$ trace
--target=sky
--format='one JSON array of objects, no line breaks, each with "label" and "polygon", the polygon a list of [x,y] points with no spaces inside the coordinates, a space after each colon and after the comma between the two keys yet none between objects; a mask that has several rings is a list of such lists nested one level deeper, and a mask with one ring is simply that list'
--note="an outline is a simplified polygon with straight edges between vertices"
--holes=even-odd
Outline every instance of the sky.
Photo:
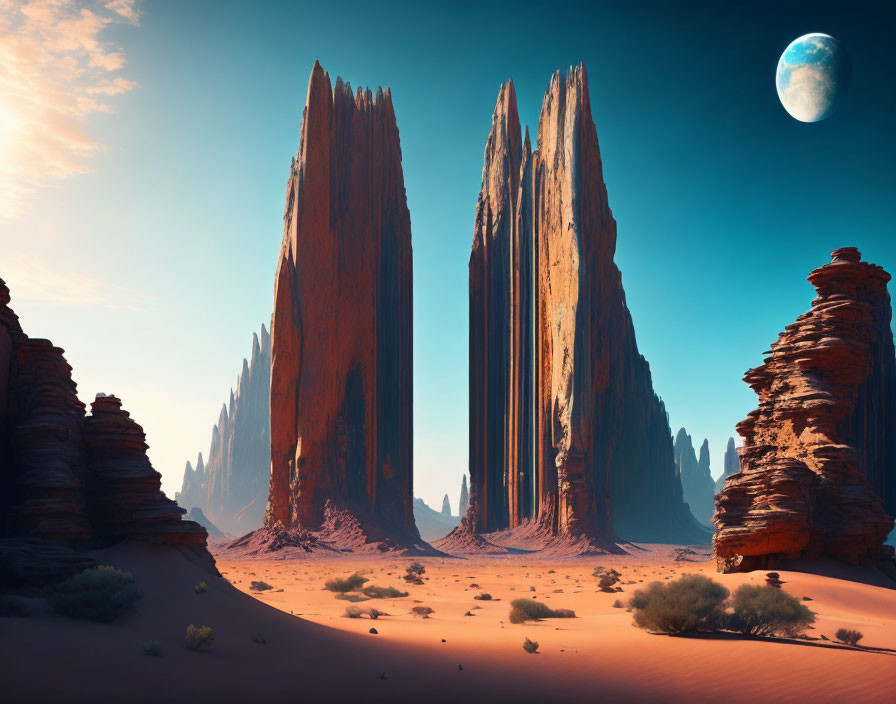
[{"label": "sky", "polygon": [[[896,55],[891,48],[896,16],[891,3],[752,2],[339,3],[115,0],[0,0],[0,275],[10,286],[13,306],[31,337],[48,337],[65,350],[83,401],[98,392],[115,393],[147,432],[150,457],[170,495],[179,489],[185,461],[208,449],[212,426],[261,324],[270,320],[289,159],[296,153],[308,77],[315,60],[354,86],[391,86],[400,135],[414,250],[415,493],[437,509],[448,492],[454,509],[467,462],[468,261],[485,143],[500,83],[513,76],[522,120],[533,132],[551,72],[585,61],[609,196],[618,227],[617,255],[640,350],[650,363],[656,390],[668,407],[673,434],[684,425],[698,445],[708,437],[715,476],[734,425],[755,407],[755,396],[740,378],[814,296],[805,277],[839,246],[858,246],[866,259],[896,273]],[[852,59],[852,83],[839,110],[826,121],[807,125],[790,118],[778,100],[773,77],[779,56],[793,39],[808,32],[828,32],[843,42]]]}]

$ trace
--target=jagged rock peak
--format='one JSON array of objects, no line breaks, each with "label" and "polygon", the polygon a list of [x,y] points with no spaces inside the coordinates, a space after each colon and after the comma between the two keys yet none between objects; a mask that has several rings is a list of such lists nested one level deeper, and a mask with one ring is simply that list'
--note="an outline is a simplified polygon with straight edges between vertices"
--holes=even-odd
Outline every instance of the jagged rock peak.
[{"label": "jagged rock peak", "polygon": [[892,554],[892,548],[883,547],[896,511],[896,362],[891,325],[892,312],[887,286],[891,276],[879,266],[863,262],[856,247],[834,250],[830,263],[814,270],[808,278],[818,292],[809,310],[782,331],[762,365],[745,373],[744,380],[758,393],[759,405],[736,428],[745,440],[740,452],[740,471],[730,475],[716,501],[714,540],[719,568],[725,572],[768,568],[785,559],[831,557],[850,563],[872,562]]}]

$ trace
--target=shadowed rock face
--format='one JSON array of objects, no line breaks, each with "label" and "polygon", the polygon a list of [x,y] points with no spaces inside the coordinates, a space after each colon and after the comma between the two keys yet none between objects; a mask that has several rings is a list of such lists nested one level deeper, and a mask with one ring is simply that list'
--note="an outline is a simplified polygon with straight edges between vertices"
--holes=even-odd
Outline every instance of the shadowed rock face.
[{"label": "shadowed rock face", "polygon": [[149,463],[143,429],[128,416],[115,396],[98,395],[88,416],[77,397],[76,388],[62,350],[46,340],[27,338],[10,306],[7,286],[0,279],[0,584],[38,584],[56,579],[91,563],[72,549],[98,547],[128,538],[191,548],[212,564],[211,556],[206,551],[206,532],[198,524],[180,519],[184,511],[160,491],[160,476]]},{"label": "shadowed rock face", "polygon": [[887,283],[891,278],[882,268],[862,261],[855,247],[835,250],[831,263],[814,270],[808,279],[819,292],[810,309],[780,334],[764,364],[747,372],[744,378],[759,395],[759,407],[736,427],[744,439],[740,471],[729,477],[717,499],[715,546],[719,568],[726,572],[770,567],[782,559],[828,556],[850,563],[873,561],[893,552],[881,546],[895,523],[891,515],[896,483],[896,369]]},{"label": "shadowed rock face", "polygon": [[175,498],[185,508],[201,507],[215,525],[232,535],[242,535],[263,525],[270,484],[270,406],[271,338],[264,324],[258,334],[254,334],[250,359],[244,359],[235,392],[231,391],[229,405],[222,407],[218,422],[213,428],[207,465],[200,452],[195,469],[187,462],[182,488]]},{"label": "shadowed rock face", "polygon": [[714,510],[714,499],[715,491],[711,472],[708,442],[706,439],[701,447],[699,461],[695,452],[691,437],[682,427],[676,436],[673,450],[675,459],[676,471],[679,475],[682,487],[683,497],[695,518],[704,524],[710,525]]},{"label": "shadowed rock face", "polygon": [[564,76],[557,71],[546,92],[539,121],[537,149],[532,152],[528,133],[521,139],[513,82],[501,86],[486,147],[481,190],[477,206],[470,266],[470,519],[462,524],[481,534],[537,522],[546,535],[586,537],[605,547],[620,537],[637,540],[700,541],[710,537],[688,513],[674,469],[671,439],[663,405],[653,391],[649,367],[638,351],[618,268],[613,262],[617,229],[608,205],[584,65]]},{"label": "shadowed rock face", "polygon": [[718,494],[724,486],[726,478],[739,471],[740,467],[740,462],[733,437],[729,439],[724,457],[724,464],[723,473],[716,482],[715,487],[715,493]]},{"label": "shadowed rock face", "polygon": [[351,515],[370,540],[405,546],[419,542],[412,511],[412,259],[410,220],[405,197],[398,132],[390,92],[355,92],[338,78],[334,89],[320,65],[315,63],[309,83],[298,154],[292,166],[287,187],[283,241],[277,268],[272,336],[271,433],[271,483],[266,525],[317,530],[338,523],[333,515]]}]

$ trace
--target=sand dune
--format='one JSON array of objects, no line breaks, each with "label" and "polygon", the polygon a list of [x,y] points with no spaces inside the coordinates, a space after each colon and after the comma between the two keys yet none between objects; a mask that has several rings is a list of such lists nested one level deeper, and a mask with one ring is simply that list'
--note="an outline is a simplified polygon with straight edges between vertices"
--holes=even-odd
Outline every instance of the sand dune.
[{"label": "sand dune", "polygon": [[[762,582],[763,574],[717,575],[709,562],[675,562],[668,546],[637,554],[561,562],[539,560],[530,555],[475,559],[427,558],[424,586],[406,586],[401,579],[410,558],[314,557],[302,560],[218,562],[225,579],[213,578],[175,551],[142,546],[117,548],[103,554],[104,561],[132,571],[146,594],[136,613],[113,625],[93,624],[46,615],[0,621],[0,662],[4,663],[4,691],[9,701],[243,702],[248,701],[434,701],[438,702],[669,701],[881,702],[890,699],[896,685],[896,654],[823,647],[824,641],[801,644],[763,642],[734,638],[675,638],[647,633],[631,626],[631,614],[612,605],[616,599],[625,600],[639,584],[694,571],[710,574],[732,588],[742,582]],[[809,596],[819,619],[811,635],[833,637],[837,627],[857,628],[865,634],[864,645],[896,649],[896,590],[832,577],[784,571],[785,589],[798,596]],[[362,602],[391,614],[375,621],[342,617],[347,604],[322,588],[325,579],[357,571],[365,572],[372,584],[408,589],[410,597]],[[510,599],[534,596],[555,608],[574,608],[579,618],[513,625],[507,619]],[[217,638],[209,652],[197,653],[183,647],[183,631],[188,623],[213,626]],[[590,572],[599,563],[622,571],[623,594],[600,593]],[[140,642],[152,639],[161,642],[164,656],[154,659],[141,653]],[[430,619],[415,618],[408,612],[417,603],[436,609]],[[265,580],[275,588],[257,595],[247,594],[251,580]],[[525,636],[540,642],[539,655],[528,655],[521,646]],[[201,580],[209,583],[208,593],[196,595],[191,587]],[[481,591],[493,595],[491,602],[472,599]],[[267,644],[252,643],[253,633],[263,633]]]}]

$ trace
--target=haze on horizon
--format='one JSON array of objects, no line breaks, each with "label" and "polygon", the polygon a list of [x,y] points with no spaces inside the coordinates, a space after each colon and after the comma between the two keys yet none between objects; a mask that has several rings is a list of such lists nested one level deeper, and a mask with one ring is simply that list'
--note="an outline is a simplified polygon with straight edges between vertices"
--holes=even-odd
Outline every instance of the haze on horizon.
[{"label": "haze on horizon", "polygon": [[[622,2],[541,7],[523,3],[457,4],[445,9],[345,3],[341,10],[302,3],[267,4],[262,13],[235,2],[170,3],[132,0],[79,0],[63,4],[26,0],[0,4],[0,268],[26,332],[63,346],[85,403],[99,391],[116,393],[147,432],[151,458],[170,497],[179,489],[185,461],[207,452],[211,429],[260,324],[269,321],[288,167],[296,148],[309,71],[315,60],[353,85],[391,86],[398,122],[415,251],[415,493],[437,510],[446,492],[455,506],[467,460],[467,267],[485,143],[499,84],[513,75],[521,114],[535,139],[539,107],[550,74],[580,61],[586,62],[609,199],[618,225],[617,255],[641,353],[650,361],[655,389],[670,411],[671,431],[685,426],[697,445],[709,438],[714,476],[720,475],[726,441],[756,401],[741,377],[786,325],[809,307],[813,291],[804,278],[839,246],[858,246],[865,259],[896,273],[896,183],[893,117],[896,61],[885,40],[893,10],[878,4],[760,3],[739,7],[693,4],[687,11],[658,2],[631,7]],[[779,104],[773,79],[777,58],[793,37],[822,30],[845,43],[853,61],[853,83],[840,110],[823,123],[803,124],[792,119]]]}]

